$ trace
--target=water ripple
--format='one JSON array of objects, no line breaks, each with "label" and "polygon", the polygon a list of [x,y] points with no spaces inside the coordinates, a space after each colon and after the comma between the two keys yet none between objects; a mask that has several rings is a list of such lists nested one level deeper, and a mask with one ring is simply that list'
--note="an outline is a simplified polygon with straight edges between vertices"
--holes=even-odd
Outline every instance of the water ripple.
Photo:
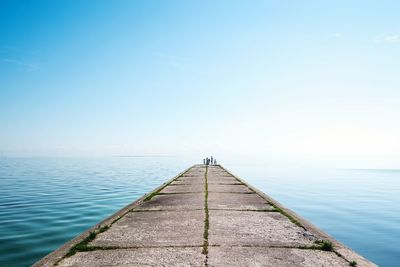
[{"label": "water ripple", "polygon": [[397,246],[400,235],[400,189],[400,170],[321,170],[299,169],[293,170],[289,168],[283,169],[273,169],[255,165],[247,166],[237,164],[230,166],[232,170],[269,195],[307,219],[343,243],[381,266],[398,266],[400,261],[400,246]]},{"label": "water ripple", "polygon": [[69,159],[63,158],[1,158],[0,166],[0,266],[28,266],[75,236],[133,201],[178,173],[188,166],[188,162],[179,162],[173,158],[158,159],[126,158]]}]

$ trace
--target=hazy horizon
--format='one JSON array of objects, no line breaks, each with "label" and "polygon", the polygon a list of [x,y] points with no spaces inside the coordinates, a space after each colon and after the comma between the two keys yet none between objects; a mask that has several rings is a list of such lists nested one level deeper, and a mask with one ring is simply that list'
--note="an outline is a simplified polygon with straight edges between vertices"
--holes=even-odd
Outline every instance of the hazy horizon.
[{"label": "hazy horizon", "polygon": [[211,2],[189,1],[1,1],[0,10],[0,157],[23,156],[50,156],[174,155],[196,159],[212,154],[222,161],[248,160],[279,164],[291,163],[356,168],[400,168],[400,74],[400,18],[398,14],[400,3],[396,1],[298,1],[225,1]]}]

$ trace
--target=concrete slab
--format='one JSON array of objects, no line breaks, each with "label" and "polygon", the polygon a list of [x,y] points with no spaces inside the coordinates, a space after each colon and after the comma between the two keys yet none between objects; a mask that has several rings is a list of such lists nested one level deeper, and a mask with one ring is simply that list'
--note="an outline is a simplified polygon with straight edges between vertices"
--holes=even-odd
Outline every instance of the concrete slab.
[{"label": "concrete slab", "polygon": [[100,234],[89,244],[90,246],[111,247],[146,247],[169,246],[202,246],[203,242],[204,220],[204,211],[199,210],[197,211],[157,211],[135,212],[130,212],[121,219],[112,225],[110,229]]},{"label": "concrete slab", "polygon": [[193,168],[183,174],[181,175],[184,176],[193,176],[204,175],[206,170],[206,168]]},{"label": "concrete slab", "polygon": [[236,193],[254,193],[249,188],[243,185],[230,185],[212,184],[208,184],[208,191],[211,192],[217,192]]},{"label": "concrete slab", "polygon": [[234,176],[230,175],[211,175],[211,178],[229,178],[236,179]]},{"label": "concrete slab", "polygon": [[266,202],[263,198],[256,194],[248,194],[226,193],[214,193],[210,192],[208,196],[208,209],[219,209],[242,210],[273,210],[273,207]]},{"label": "concrete slab", "polygon": [[349,266],[349,263],[332,252],[321,251],[319,250],[298,249],[276,248],[245,247],[208,247],[208,262],[209,266],[252,266],[256,267],[263,266],[285,266],[289,267],[296,266],[310,267],[319,266]]},{"label": "concrete slab", "polygon": [[134,210],[178,210],[176,211],[189,210],[204,209],[204,205],[205,197],[204,193],[189,193],[187,194],[180,194],[162,195],[158,195],[154,196],[151,200],[144,202],[139,206]]},{"label": "concrete slab", "polygon": [[201,252],[203,248],[195,248],[191,247],[189,248],[148,248],[126,249],[104,250],[100,250],[88,252],[80,252],[71,257],[63,259],[57,266],[66,267],[92,267],[115,266],[181,266],[179,267],[188,266],[204,266],[205,257]]},{"label": "concrete slab", "polygon": [[220,177],[234,177],[233,175],[228,173],[213,172],[209,172],[207,173],[211,178],[211,176]]},{"label": "concrete slab", "polygon": [[182,176],[175,180],[176,181],[202,181],[204,184],[205,178],[205,176],[203,175],[201,176]]},{"label": "concrete slab", "polygon": [[210,166],[209,167],[209,171],[222,172],[228,172],[224,169],[220,167],[222,166],[215,165],[212,165]]},{"label": "concrete slab", "polygon": [[224,173],[218,173],[208,172],[208,176],[211,177],[235,177],[231,175],[232,174]]},{"label": "concrete slab", "polygon": [[217,177],[224,178],[235,178],[235,177],[229,174],[223,174],[213,173],[215,174],[211,173],[208,173],[208,177],[213,178]]},{"label": "concrete slab", "polygon": [[213,210],[209,210],[209,221],[210,225],[209,232],[209,245],[234,246],[300,246],[313,245],[318,238],[314,235],[293,223],[285,216],[277,212],[236,211]]},{"label": "concrete slab", "polygon": [[240,183],[239,181],[233,178],[208,178],[207,181],[209,184],[235,184]]},{"label": "concrete slab", "polygon": [[185,185],[202,184],[204,187],[205,182],[204,178],[202,179],[198,179],[182,180],[177,180],[173,181],[170,185]]},{"label": "concrete slab", "polygon": [[227,177],[232,177],[234,176],[230,174],[225,172],[218,172],[208,171],[208,175],[211,176]]},{"label": "concrete slab", "polygon": [[205,172],[198,172],[200,173],[185,174],[184,174],[179,177],[186,178],[192,178],[203,177],[204,179],[205,175]]},{"label": "concrete slab", "polygon": [[169,185],[160,191],[160,193],[204,193],[205,191],[205,184],[202,184],[198,183],[200,184],[182,185]]},{"label": "concrete slab", "polygon": [[206,168],[201,168],[195,169],[193,168],[181,175],[183,177],[200,176],[204,176],[204,175],[206,172]]}]

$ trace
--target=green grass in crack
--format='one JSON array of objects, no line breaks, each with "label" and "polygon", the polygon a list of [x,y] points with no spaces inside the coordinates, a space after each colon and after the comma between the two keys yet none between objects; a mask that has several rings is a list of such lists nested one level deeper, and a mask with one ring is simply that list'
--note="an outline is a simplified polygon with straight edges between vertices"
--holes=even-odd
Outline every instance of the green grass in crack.
[{"label": "green grass in crack", "polygon": [[204,237],[203,249],[202,253],[205,255],[209,254],[208,253],[208,237],[209,223],[209,219],[208,200],[208,167],[206,167],[205,178],[205,208],[204,206],[205,213],[204,228],[203,239]]},{"label": "green grass in crack", "polygon": [[106,226],[101,227],[98,232],[97,234],[102,233],[106,231],[110,228],[108,225],[104,225]]},{"label": "green grass in crack", "polygon": [[88,244],[95,239],[96,235],[96,233],[94,232],[90,232],[88,237],[87,237],[79,243],[73,246],[66,255],[66,257],[69,257],[81,251],[90,251],[91,249],[92,248],[88,247]]},{"label": "green grass in crack", "polygon": [[319,240],[314,242],[317,244],[318,244],[319,249],[323,250],[324,251],[333,251],[333,246],[332,242],[331,242],[327,240]]},{"label": "green grass in crack", "polygon": [[175,180],[172,181],[168,183],[167,183],[159,189],[145,197],[143,201],[148,201],[150,200],[155,196],[159,194],[164,194],[159,192],[163,191],[162,190]]},{"label": "green grass in crack", "polygon": [[353,262],[352,260],[349,264],[349,266],[357,266],[357,262],[353,260]]},{"label": "green grass in crack", "polygon": [[278,212],[285,216],[293,223],[300,227],[304,228],[304,226],[297,220],[289,214],[283,210],[272,203],[268,203],[272,206],[273,206],[274,210],[271,210],[277,212]]},{"label": "green grass in crack", "polygon": [[90,232],[88,236],[83,240],[77,244],[72,247],[66,255],[66,257],[69,257],[77,253],[78,252],[87,251],[91,251],[97,249],[94,247],[89,247],[88,244],[96,238],[97,234],[104,232],[110,228],[107,225],[102,227],[96,232]]}]

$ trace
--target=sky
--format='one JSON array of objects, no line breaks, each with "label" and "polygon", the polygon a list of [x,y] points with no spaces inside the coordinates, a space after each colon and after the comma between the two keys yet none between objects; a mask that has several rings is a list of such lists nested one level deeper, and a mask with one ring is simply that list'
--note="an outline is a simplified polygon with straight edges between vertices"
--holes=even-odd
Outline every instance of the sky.
[{"label": "sky", "polygon": [[262,1],[175,1],[171,0],[131,1],[51,1],[0,1],[0,156],[86,156],[171,155],[201,157],[212,154],[221,159],[236,158],[326,164],[337,167],[400,168],[400,1],[311,1],[266,0]]}]

